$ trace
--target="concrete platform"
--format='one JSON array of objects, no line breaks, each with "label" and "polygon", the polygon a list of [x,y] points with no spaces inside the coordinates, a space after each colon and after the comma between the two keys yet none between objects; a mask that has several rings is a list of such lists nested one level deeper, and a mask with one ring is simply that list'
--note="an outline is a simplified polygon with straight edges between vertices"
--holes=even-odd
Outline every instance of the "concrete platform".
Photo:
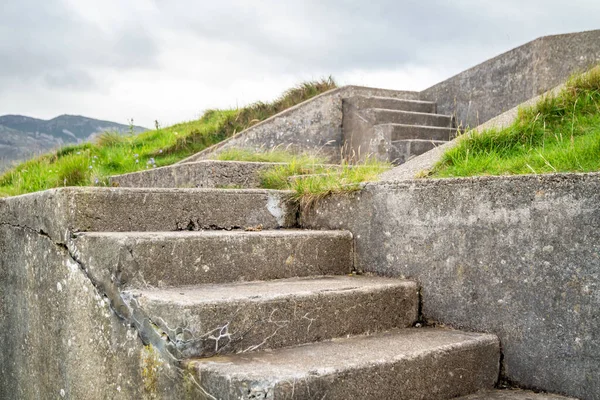
[{"label": "concrete platform", "polygon": [[398,327],[411,327],[418,317],[418,288],[415,282],[396,279],[361,276],[299,278],[269,281],[197,286],[167,289],[134,290],[130,292],[137,304],[154,323],[170,334],[171,340],[177,342],[182,354],[188,357],[209,357],[216,354],[245,352],[260,349],[272,349],[319,341],[325,339],[383,331]]},{"label": "concrete platform", "polygon": [[269,230],[254,232],[219,231],[176,232],[95,232],[78,234],[72,242],[72,248],[77,249],[79,260],[97,276],[117,277],[122,287],[162,287],[276,279],[315,275],[341,275],[351,273],[353,264],[353,245],[352,234],[347,231]]},{"label": "concrete platform", "polygon": [[267,352],[253,353],[191,361],[187,367],[195,369],[198,381],[206,392],[215,398],[231,400],[236,399],[346,399],[379,400],[384,399],[405,400],[422,399],[435,400],[448,399],[481,390],[493,388],[498,376],[500,351],[498,339],[493,335],[431,329],[405,329],[376,335],[347,338]]}]

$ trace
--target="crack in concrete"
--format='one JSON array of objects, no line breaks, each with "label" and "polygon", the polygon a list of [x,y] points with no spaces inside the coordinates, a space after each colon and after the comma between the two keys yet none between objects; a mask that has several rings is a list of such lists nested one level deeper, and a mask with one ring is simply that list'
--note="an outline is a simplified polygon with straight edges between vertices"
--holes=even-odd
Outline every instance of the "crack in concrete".
[{"label": "crack in concrete", "polygon": [[[53,239],[50,234],[41,229],[35,229],[28,226],[4,222],[0,222],[0,226],[4,226],[29,232],[42,237],[50,242],[64,253],[63,254],[76,264],[99,294],[109,300],[109,306],[116,316],[123,320],[136,329],[141,340],[144,345],[152,345],[169,363],[175,367],[175,371],[181,376],[186,375],[200,392],[210,400],[217,399],[196,381],[192,374],[182,367],[182,357],[176,345],[165,339],[164,333],[138,305],[134,298],[129,299],[126,292],[119,292],[119,284],[115,282],[106,283],[94,276],[79,258],[79,253],[72,239],[75,235],[67,235],[70,239],[65,243]],[[168,379],[174,379],[168,375]]]}]

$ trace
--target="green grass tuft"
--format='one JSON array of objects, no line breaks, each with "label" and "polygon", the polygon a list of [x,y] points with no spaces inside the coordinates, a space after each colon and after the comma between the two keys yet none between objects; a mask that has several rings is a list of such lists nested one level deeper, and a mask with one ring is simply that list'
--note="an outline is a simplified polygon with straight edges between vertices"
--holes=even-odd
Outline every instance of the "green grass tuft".
[{"label": "green grass tuft", "polygon": [[289,190],[293,192],[293,198],[305,209],[311,206],[317,201],[332,194],[347,193],[360,190],[362,183],[377,180],[379,175],[392,167],[390,163],[380,162],[374,159],[367,159],[366,161],[350,164],[344,162],[340,165],[325,164],[325,159],[320,157],[308,154],[297,155],[286,151],[277,149],[264,152],[255,152],[250,149],[227,149],[218,155],[220,160],[235,161],[266,162],[277,162],[283,164],[267,169],[261,173],[261,187],[266,189]]},{"label": "green grass tuft", "polygon": [[98,137],[95,143],[67,146],[53,153],[43,155],[18,165],[0,176],[0,197],[16,195],[63,186],[79,186],[106,185],[109,176],[138,171],[172,164],[192,155],[284,110],[336,87],[334,79],[328,78],[318,81],[303,83],[285,92],[281,97],[270,103],[259,102],[240,109],[206,111],[200,119],[150,131],[135,135],[118,136],[111,133],[106,133]]},{"label": "green grass tuft", "polygon": [[375,160],[369,159],[367,161],[351,165],[347,164],[343,164],[338,168],[330,168],[323,172],[299,177],[288,182],[289,187],[294,193],[295,200],[299,202],[301,208],[306,209],[310,207],[316,202],[333,194],[349,193],[360,190],[362,182],[377,181],[380,174],[390,169],[392,165],[388,163],[379,162]]},{"label": "green grass tuft", "polygon": [[587,73],[575,75],[568,80],[563,90],[555,96],[545,96],[533,107],[520,110],[516,121],[507,128],[465,133],[456,147],[448,151],[434,168],[431,175],[435,177],[459,177],[481,175],[535,174],[561,172],[591,172],[600,170],[600,67],[596,67]]}]

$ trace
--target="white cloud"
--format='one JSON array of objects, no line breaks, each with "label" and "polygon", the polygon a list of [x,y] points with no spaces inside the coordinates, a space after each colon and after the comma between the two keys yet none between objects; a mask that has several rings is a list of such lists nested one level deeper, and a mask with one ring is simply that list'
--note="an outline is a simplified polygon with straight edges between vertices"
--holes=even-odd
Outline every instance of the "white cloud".
[{"label": "white cloud", "polygon": [[132,118],[139,124],[151,127],[156,119],[165,124],[196,118],[206,108],[239,106],[258,100],[270,100],[299,81],[332,75],[341,83],[409,90],[420,90],[510,48],[542,35],[597,28],[600,3],[592,0],[572,0],[566,14],[564,2],[555,0],[518,1],[434,0],[428,2],[385,0],[370,2],[351,0],[262,1],[132,0],[4,0],[0,22],[0,114],[19,113],[47,119],[66,112],[122,122]]}]

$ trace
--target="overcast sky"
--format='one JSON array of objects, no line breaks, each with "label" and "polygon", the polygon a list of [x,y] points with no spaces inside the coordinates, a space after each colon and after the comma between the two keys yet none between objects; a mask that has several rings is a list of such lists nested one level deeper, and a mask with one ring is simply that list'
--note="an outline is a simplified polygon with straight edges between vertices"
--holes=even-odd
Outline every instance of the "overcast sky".
[{"label": "overcast sky", "polygon": [[196,118],[207,108],[240,106],[256,100],[270,100],[295,83],[331,75],[341,84],[354,84],[406,90],[421,90],[482,61],[543,35],[600,29],[600,0],[455,0],[451,1],[433,0],[249,0],[0,0],[0,114],[23,114],[40,118],[51,118],[60,114],[77,114],[124,123],[132,117],[136,124],[152,127],[155,119],[166,125]]}]

